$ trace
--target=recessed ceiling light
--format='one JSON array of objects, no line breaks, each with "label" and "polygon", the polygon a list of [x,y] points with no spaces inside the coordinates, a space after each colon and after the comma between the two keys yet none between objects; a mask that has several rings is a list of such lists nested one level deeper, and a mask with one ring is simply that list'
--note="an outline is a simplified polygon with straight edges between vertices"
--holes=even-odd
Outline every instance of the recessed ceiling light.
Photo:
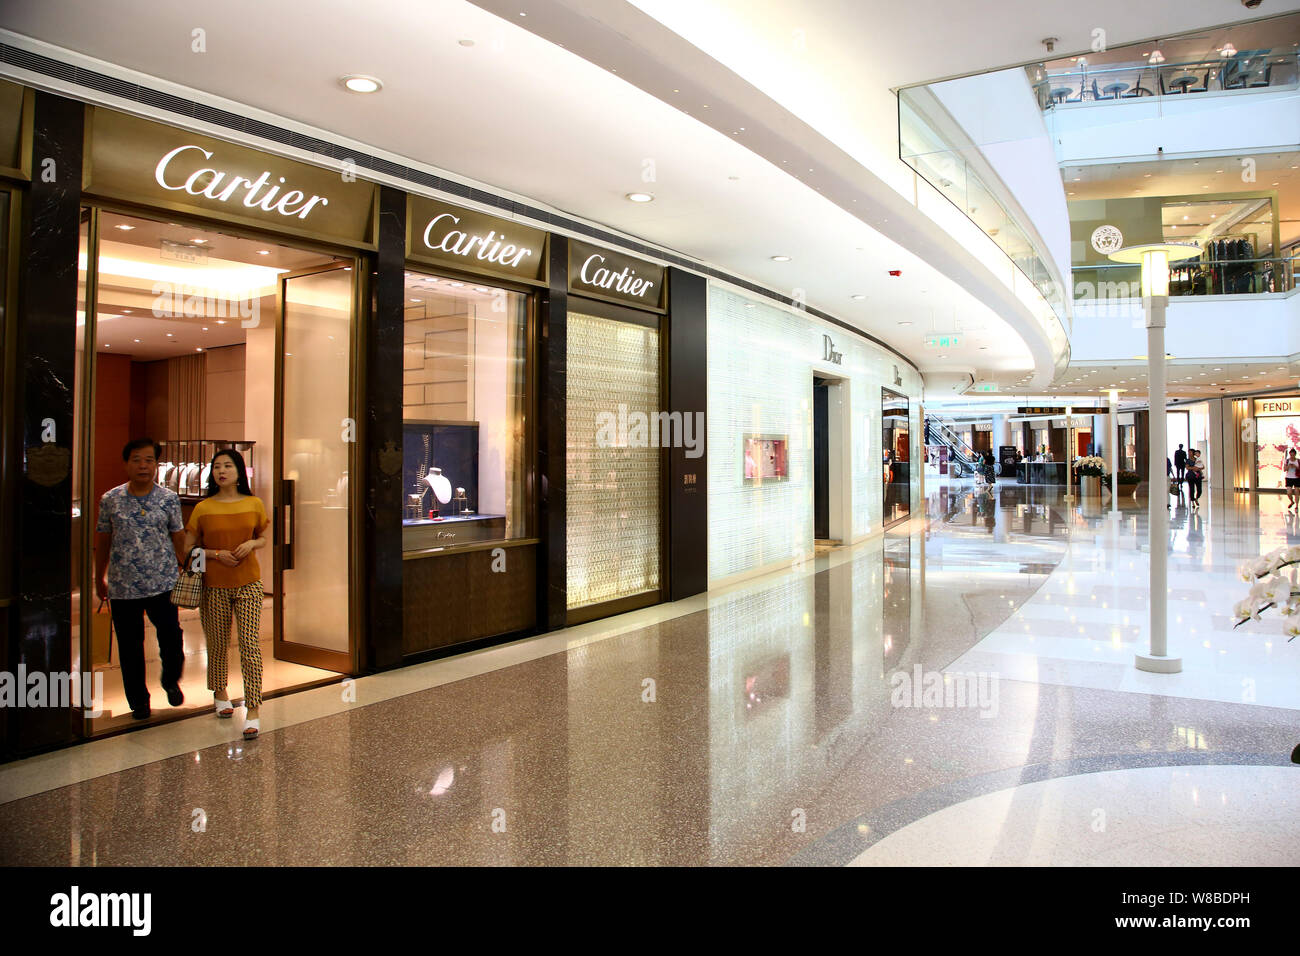
[{"label": "recessed ceiling light", "polygon": [[132,231],[135,227],[131,225],[123,224],[118,224],[114,228],[124,231]]},{"label": "recessed ceiling light", "polygon": [[267,255],[271,254],[269,250],[257,250],[257,254],[260,255]]},{"label": "recessed ceiling light", "polygon": [[209,240],[201,238],[195,238],[190,241],[194,244],[205,244]]},{"label": "recessed ceiling light", "polygon": [[409,300],[413,303],[419,303],[421,300],[417,298],[412,298]]},{"label": "recessed ceiling light", "polygon": [[202,327],[201,331],[208,331],[208,327]]},{"label": "recessed ceiling light", "polygon": [[[351,92],[363,94],[375,93],[382,89],[383,85],[382,81],[375,77],[361,74],[350,74],[340,77],[339,81],[345,88]],[[463,46],[466,41],[461,41]]]},{"label": "recessed ceiling light", "polygon": [[480,287],[474,287],[475,291],[486,293],[490,290],[488,288],[479,286]]},{"label": "recessed ceiling light", "polygon": [[641,192],[632,192],[626,194],[626,198],[630,201],[637,203],[647,203],[653,201],[654,197],[652,194]]},{"label": "recessed ceiling light", "polygon": [[168,332],[166,335],[168,337],[173,337],[173,333]]},{"label": "recessed ceiling light", "polygon": [[913,324],[911,321],[900,321],[897,325],[904,326],[909,326]]},{"label": "recessed ceiling light", "polygon": [[226,324],[226,320],[218,319],[216,324],[222,325]]},{"label": "recessed ceiling light", "polygon": [[111,346],[110,344],[106,343],[105,343],[104,347],[106,348],[110,348]]},{"label": "recessed ceiling light", "polygon": [[863,300],[867,297],[863,294],[854,294],[850,297],[855,300]]},{"label": "recessed ceiling light", "polygon": [[204,350],[200,347],[196,347],[195,351],[197,352],[201,352]]},{"label": "recessed ceiling light", "polygon": [[139,344],[141,340],[137,338],[132,341]]},{"label": "recessed ceiling light", "polygon": [[774,255],[770,257],[772,261],[780,262],[784,262],[791,261],[791,257],[783,255]]},{"label": "recessed ceiling light", "polygon": [[463,287],[465,283],[459,282],[454,281],[449,284],[454,287]]},{"label": "recessed ceiling light", "polygon": [[753,303],[746,303],[745,306],[747,308],[755,308],[757,304]]}]

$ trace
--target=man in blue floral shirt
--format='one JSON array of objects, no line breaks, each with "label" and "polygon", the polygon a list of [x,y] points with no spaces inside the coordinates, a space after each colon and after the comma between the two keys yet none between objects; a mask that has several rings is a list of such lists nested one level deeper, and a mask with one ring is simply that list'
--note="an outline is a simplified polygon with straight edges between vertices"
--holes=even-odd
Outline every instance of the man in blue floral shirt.
[{"label": "man in blue floral shirt", "polygon": [[156,484],[159,446],[149,437],[129,441],[123,450],[127,482],[106,492],[100,500],[95,551],[96,592],[100,600],[108,599],[118,644],[124,690],[134,718],[141,720],[150,718],[150,697],[145,681],[143,617],[146,613],[156,629],[162,667],[161,683],[172,706],[180,706],[184,700],[179,684],[185,658],[177,608],[171,601],[171,591],[177,581],[185,535],[178,494]]}]

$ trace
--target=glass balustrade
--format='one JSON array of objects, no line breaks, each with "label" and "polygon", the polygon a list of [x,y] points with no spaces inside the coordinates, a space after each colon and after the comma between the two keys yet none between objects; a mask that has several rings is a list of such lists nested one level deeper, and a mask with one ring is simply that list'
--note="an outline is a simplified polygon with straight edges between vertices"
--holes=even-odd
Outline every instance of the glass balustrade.
[{"label": "glass balustrade", "polygon": [[1296,87],[1300,71],[1297,54],[1292,52],[1275,54],[1269,51],[1252,51],[1230,57],[1158,64],[1138,63],[1090,67],[1085,64],[1066,70],[1050,70],[1043,64],[1026,68],[1040,106],[1045,111],[1071,105],[1140,101],[1146,98],[1240,91],[1276,90]]}]

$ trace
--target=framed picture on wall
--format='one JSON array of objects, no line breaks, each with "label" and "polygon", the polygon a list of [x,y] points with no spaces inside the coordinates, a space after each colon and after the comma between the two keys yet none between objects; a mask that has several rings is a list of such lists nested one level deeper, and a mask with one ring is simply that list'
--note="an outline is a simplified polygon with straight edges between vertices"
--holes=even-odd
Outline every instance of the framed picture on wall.
[{"label": "framed picture on wall", "polygon": [[745,435],[743,441],[744,480],[748,483],[756,483],[785,480],[789,478],[788,452],[788,436],[756,435]]}]

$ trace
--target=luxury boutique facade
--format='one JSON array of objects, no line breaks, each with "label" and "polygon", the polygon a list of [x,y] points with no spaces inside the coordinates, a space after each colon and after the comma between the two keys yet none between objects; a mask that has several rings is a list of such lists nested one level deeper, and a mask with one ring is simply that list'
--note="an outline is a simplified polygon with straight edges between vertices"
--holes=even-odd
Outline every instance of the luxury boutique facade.
[{"label": "luxury boutique facade", "polygon": [[[120,448],[142,434],[162,443],[159,481],[179,494],[186,515],[202,497],[208,463],[219,448],[239,448],[272,521],[272,543],[262,564],[267,694],[274,695],[681,598],[811,556],[818,542],[858,542],[919,509],[922,377],[910,360],[848,325],[784,295],[636,240],[526,204],[228,114],[192,119],[183,102],[152,104],[138,115],[0,81],[0,214],[4,300],[3,564],[0,568],[0,638],[6,670],[103,673],[105,708],[93,718],[74,708],[0,709],[3,756],[28,754],[133,727],[92,580],[98,499],[121,481]],[[198,666],[187,676],[188,714],[209,709]],[[202,654],[199,621],[181,614],[189,654]]]}]

